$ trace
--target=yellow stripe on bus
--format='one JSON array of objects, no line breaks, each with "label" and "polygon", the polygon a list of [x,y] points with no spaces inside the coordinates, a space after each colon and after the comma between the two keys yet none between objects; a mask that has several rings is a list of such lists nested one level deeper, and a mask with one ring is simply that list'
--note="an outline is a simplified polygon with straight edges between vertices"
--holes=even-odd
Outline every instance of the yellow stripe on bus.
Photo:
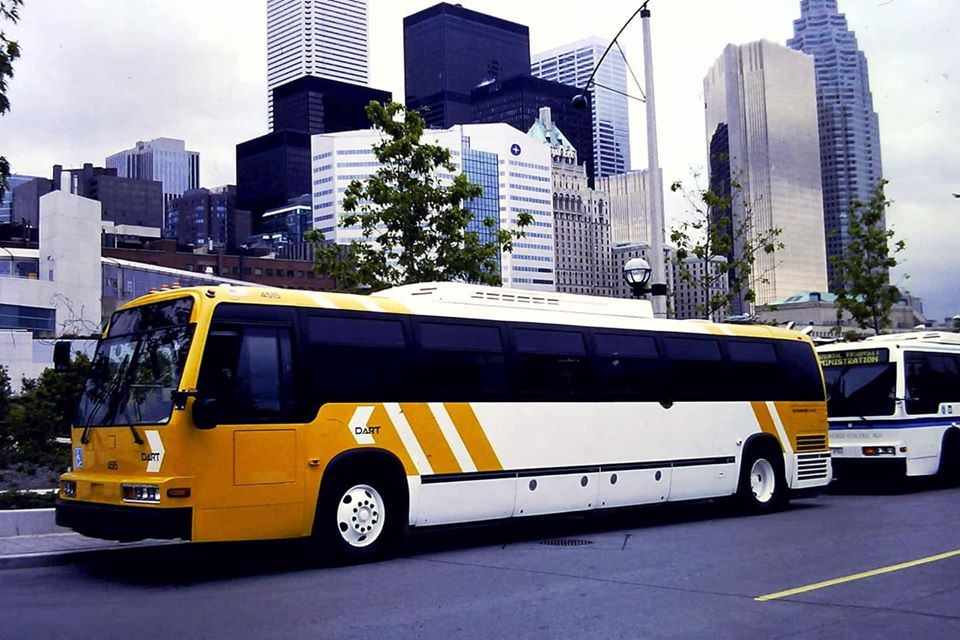
[{"label": "yellow stripe on bus", "polygon": [[366,311],[368,308],[359,297],[347,294],[331,293],[327,293],[326,296],[333,305],[340,309],[359,311]]},{"label": "yellow stripe on bus", "polygon": [[393,453],[397,456],[404,468],[407,475],[418,475],[418,470],[402,441],[397,429],[383,405],[378,403],[370,420],[371,426],[381,426],[373,436],[376,445]]},{"label": "yellow stripe on bus", "polygon": [[[766,403],[754,401],[750,403],[762,431],[774,436],[780,443],[780,439],[772,417]],[[783,447],[782,441],[780,446]]]},{"label": "yellow stripe on bus", "polygon": [[414,434],[429,462],[434,473],[458,473],[462,471],[454,455],[428,405],[420,403],[402,403],[400,406]]},{"label": "yellow stripe on bus", "polygon": [[404,314],[408,314],[410,313],[408,308],[400,302],[386,298],[375,298],[371,297],[369,301],[379,306],[383,311],[393,313]]},{"label": "yellow stripe on bus", "polygon": [[489,442],[471,406],[467,403],[445,403],[445,407],[452,421],[479,471],[499,471],[503,469],[498,457]]}]

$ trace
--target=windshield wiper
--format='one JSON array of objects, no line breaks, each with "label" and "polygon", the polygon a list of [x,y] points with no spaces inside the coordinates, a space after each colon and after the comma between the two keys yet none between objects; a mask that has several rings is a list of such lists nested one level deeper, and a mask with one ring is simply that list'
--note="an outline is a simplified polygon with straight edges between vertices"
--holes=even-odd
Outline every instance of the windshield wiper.
[{"label": "windshield wiper", "polygon": [[130,360],[129,353],[124,359],[107,384],[107,388],[94,405],[89,414],[89,419],[88,419],[81,436],[81,443],[86,445],[89,441],[89,432],[92,426],[103,426],[109,417],[109,413],[105,414],[98,423],[94,424],[94,418],[101,407],[104,406],[106,400],[113,397],[117,390],[123,378],[126,367]]}]

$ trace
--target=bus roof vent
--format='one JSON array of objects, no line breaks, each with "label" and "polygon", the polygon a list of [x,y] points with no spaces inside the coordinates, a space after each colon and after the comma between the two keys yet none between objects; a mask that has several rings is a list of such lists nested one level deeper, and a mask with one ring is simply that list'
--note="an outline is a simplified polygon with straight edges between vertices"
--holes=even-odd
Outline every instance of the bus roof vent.
[{"label": "bus roof vent", "polygon": [[890,341],[912,341],[943,344],[960,345],[960,334],[941,331],[912,331],[912,332],[885,334],[866,338],[867,341],[885,342]]},{"label": "bus roof vent", "polygon": [[649,302],[644,301],[506,288],[460,283],[422,283],[396,287],[379,292],[371,296],[400,300],[412,301],[418,299],[439,303],[465,304],[498,307],[553,309],[559,311],[648,318],[653,317]]}]

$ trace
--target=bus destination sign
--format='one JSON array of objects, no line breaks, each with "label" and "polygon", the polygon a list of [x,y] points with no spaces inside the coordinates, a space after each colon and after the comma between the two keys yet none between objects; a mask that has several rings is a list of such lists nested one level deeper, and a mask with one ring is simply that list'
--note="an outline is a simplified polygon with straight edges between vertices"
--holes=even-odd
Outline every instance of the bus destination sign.
[{"label": "bus destination sign", "polygon": [[870,365],[877,364],[886,363],[890,360],[886,349],[873,349],[869,350],[858,350],[844,351],[822,352],[818,353],[823,367],[854,366]]}]

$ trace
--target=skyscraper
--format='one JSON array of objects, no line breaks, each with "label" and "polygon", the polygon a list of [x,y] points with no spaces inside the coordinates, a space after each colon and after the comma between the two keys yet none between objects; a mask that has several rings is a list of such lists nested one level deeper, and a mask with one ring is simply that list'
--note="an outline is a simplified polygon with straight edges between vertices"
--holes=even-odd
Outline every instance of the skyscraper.
[{"label": "skyscraper", "polygon": [[[706,131],[711,188],[732,199],[731,223],[735,254],[740,252],[744,239],[753,240],[772,229],[781,229],[778,239],[785,247],[770,253],[758,252],[748,285],[756,294],[756,304],[764,304],[804,290],[823,291],[827,284],[813,58],[765,40],[738,46],[729,44],[704,79]],[[734,304],[734,314],[750,311],[745,299]],[[748,221],[752,231],[744,238],[735,231]]]},{"label": "skyscraper", "polygon": [[182,195],[186,190],[199,188],[199,152],[186,150],[184,141],[170,138],[158,138],[147,142],[138,141],[134,147],[109,156],[105,163],[107,168],[115,169],[117,177],[161,182],[165,206],[173,199]]},{"label": "skyscraper", "polygon": [[440,3],[404,18],[404,62],[406,107],[420,110],[428,126],[432,128],[447,128],[454,125],[474,122],[470,91],[485,82],[530,74],[529,30],[526,26],[446,3]]},{"label": "skyscraper", "polygon": [[854,201],[867,202],[873,190],[882,179],[878,116],[874,110],[869,84],[867,62],[863,52],[859,50],[855,34],[848,27],[845,15],[838,12],[837,0],[801,0],[801,18],[794,21],[794,37],[787,42],[787,46],[814,56],[815,67],[826,246],[830,290],[835,290],[839,284],[830,261],[832,257],[841,255],[849,241],[848,214]]},{"label": "skyscraper", "polygon": [[273,130],[273,88],[307,75],[363,85],[368,84],[368,0],[267,0],[267,90],[269,127]]},{"label": "skyscraper", "polygon": [[[630,169],[629,127],[627,94],[627,68],[625,59],[618,49],[612,49],[598,70],[588,93],[593,116],[594,176],[599,177],[624,173]],[[599,38],[592,37],[534,55],[532,60],[531,71],[534,76],[581,88],[585,86],[595,66],[609,43]]]},{"label": "skyscraper", "polygon": [[273,131],[291,130],[315,134],[351,130],[368,127],[370,123],[365,112],[366,105],[373,100],[383,103],[390,102],[393,96],[390,92],[312,76],[304,76],[273,89],[274,110]]}]

